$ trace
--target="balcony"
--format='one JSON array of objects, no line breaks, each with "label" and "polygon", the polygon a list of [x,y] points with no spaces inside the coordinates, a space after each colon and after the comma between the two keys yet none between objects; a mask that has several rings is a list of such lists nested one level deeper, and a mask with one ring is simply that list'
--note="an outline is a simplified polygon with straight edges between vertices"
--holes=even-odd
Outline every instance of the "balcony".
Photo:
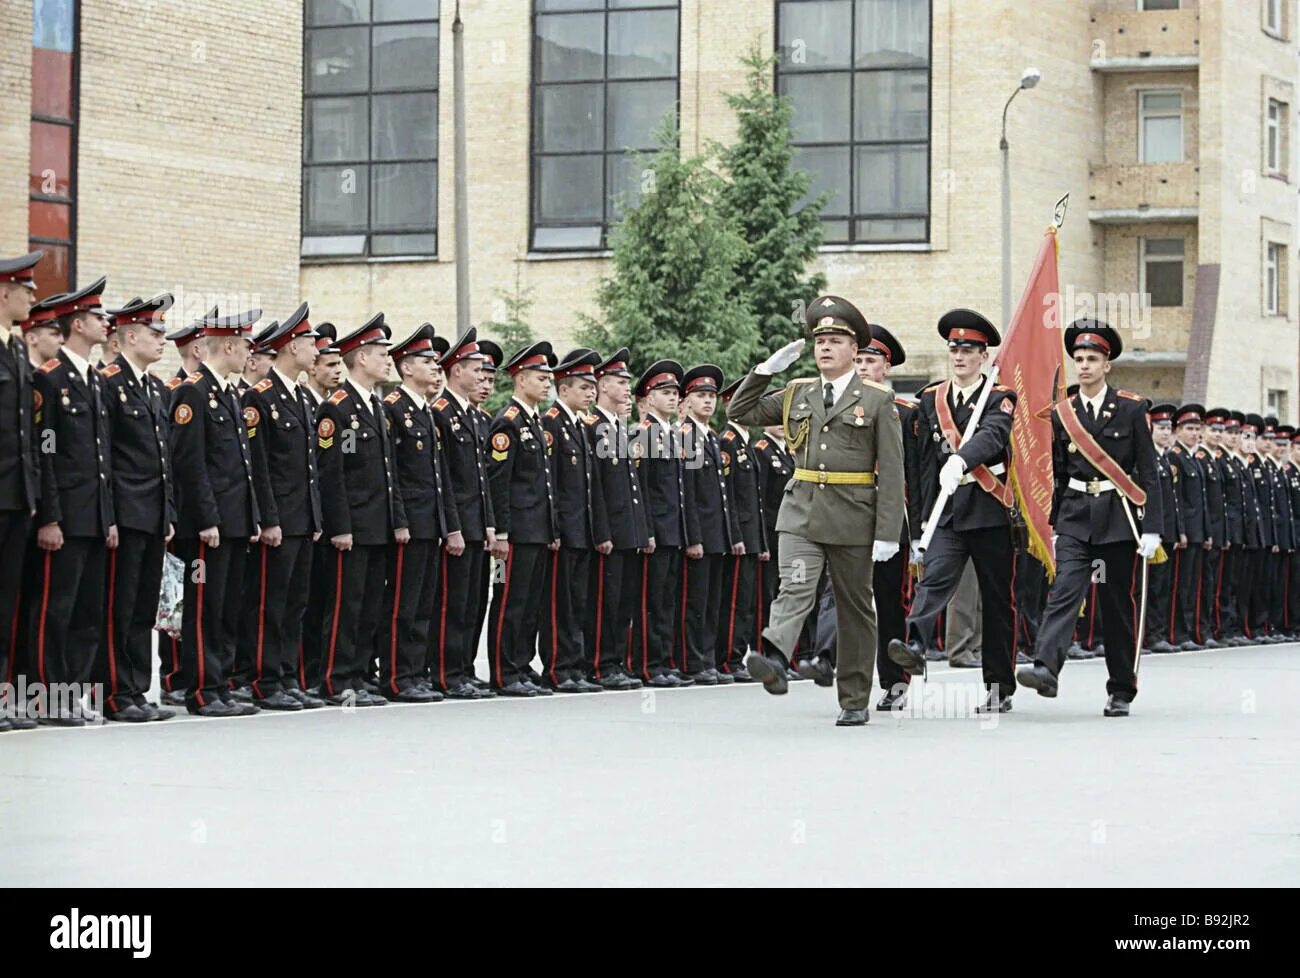
[{"label": "balcony", "polygon": [[1136,164],[1091,164],[1089,175],[1089,218],[1096,224],[1124,224],[1154,221],[1188,222],[1197,220],[1199,201],[1199,166],[1196,162],[1187,161],[1179,163]]},{"label": "balcony", "polygon": [[1199,65],[1199,16],[1197,10],[1180,9],[1167,11],[1117,11],[1098,13],[1091,16],[1092,37],[1091,68],[1101,72],[1158,71],[1196,69]]}]

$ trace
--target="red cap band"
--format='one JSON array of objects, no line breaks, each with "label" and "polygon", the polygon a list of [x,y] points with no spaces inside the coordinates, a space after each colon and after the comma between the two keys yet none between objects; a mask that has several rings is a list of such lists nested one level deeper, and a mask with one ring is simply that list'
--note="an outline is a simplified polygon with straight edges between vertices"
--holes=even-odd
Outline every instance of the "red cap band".
[{"label": "red cap band", "polygon": [[1094,333],[1080,333],[1075,340],[1075,346],[1086,344],[1098,346],[1108,354],[1112,351],[1108,342],[1101,335]]},{"label": "red cap band", "polygon": [[512,376],[513,376],[525,369],[544,368],[548,366],[548,358],[543,354],[537,354],[512,365],[509,369]]},{"label": "red cap band", "polygon": [[948,341],[959,341],[976,342],[985,345],[988,343],[988,337],[982,332],[976,329],[965,327],[956,327],[951,329],[948,335]]}]

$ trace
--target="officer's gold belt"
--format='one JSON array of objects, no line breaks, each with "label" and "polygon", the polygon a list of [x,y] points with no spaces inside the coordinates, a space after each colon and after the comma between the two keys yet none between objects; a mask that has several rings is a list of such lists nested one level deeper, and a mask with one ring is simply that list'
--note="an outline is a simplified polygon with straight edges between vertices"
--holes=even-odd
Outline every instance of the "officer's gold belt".
[{"label": "officer's gold belt", "polygon": [[853,485],[874,485],[876,480],[875,472],[830,472],[822,470],[814,470],[797,467],[794,471],[794,480],[822,484]]}]

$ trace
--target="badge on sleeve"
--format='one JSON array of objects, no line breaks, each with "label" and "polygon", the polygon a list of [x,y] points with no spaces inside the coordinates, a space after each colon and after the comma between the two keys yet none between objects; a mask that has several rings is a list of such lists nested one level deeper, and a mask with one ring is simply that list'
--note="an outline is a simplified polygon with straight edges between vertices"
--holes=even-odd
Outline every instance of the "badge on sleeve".
[{"label": "badge on sleeve", "polygon": [[174,422],[179,425],[184,425],[189,423],[192,419],[193,413],[189,405],[183,403],[178,405],[174,413]]},{"label": "badge on sleeve", "polygon": [[1013,414],[1014,410],[1014,404],[1010,398],[1003,398],[1000,402],[1000,408],[1004,413]]},{"label": "badge on sleeve", "polygon": [[333,436],[335,432],[335,425],[333,420],[328,417],[323,417],[318,424],[318,444],[321,449],[330,449],[333,445]]},{"label": "badge on sleeve", "polygon": [[497,432],[491,438],[492,456],[493,460],[499,462],[505,461],[508,457],[508,451],[510,444],[510,440],[508,434],[504,432]]},{"label": "badge on sleeve", "polygon": [[244,408],[243,412],[243,416],[247,427],[251,429],[256,427],[260,420],[260,415],[257,409],[251,405]]}]

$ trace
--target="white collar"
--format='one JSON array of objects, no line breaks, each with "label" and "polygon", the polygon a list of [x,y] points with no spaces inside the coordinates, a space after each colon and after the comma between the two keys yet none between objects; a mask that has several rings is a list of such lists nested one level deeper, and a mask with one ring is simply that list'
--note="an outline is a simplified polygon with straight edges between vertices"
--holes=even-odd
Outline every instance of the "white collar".
[{"label": "white collar", "polygon": [[576,427],[580,424],[579,416],[572,410],[561,400],[557,398],[554,402]]},{"label": "white collar", "polygon": [[954,393],[954,401],[957,395],[960,395],[964,404],[968,404],[973,403],[979,390],[985,379],[984,375],[980,374],[970,387],[962,387],[954,380],[952,381],[951,388]]},{"label": "white collar", "polygon": [[1103,385],[1099,391],[1095,396],[1090,398],[1084,395],[1081,389],[1078,394],[1081,405],[1086,406],[1090,404],[1093,408],[1093,416],[1100,419],[1103,404],[1106,398],[1108,391],[1107,385]]},{"label": "white collar", "polygon": [[75,353],[65,345],[61,348],[76,371],[83,382],[88,383],[88,376],[89,364],[87,360]]},{"label": "white collar", "polygon": [[518,398],[511,398],[522,410],[526,418],[533,419],[537,417],[538,411],[536,407],[531,407]]},{"label": "white collar", "polygon": [[849,369],[839,379],[833,380],[829,380],[824,376],[820,376],[818,392],[820,394],[824,391],[825,384],[830,383],[832,387],[833,399],[833,403],[838,402],[855,376],[855,370]]},{"label": "white collar", "polygon": [[372,403],[373,391],[367,391],[349,377],[346,382],[352,387],[357,399],[361,401],[369,412],[374,414]]},{"label": "white collar", "polygon": [[742,440],[742,444],[748,446],[751,436],[748,428],[737,424],[731,423],[730,426]]},{"label": "white collar", "polygon": [[214,378],[219,388],[223,393],[227,391],[230,385],[229,384],[228,378],[213,369],[209,367],[209,371]]},{"label": "white collar", "polygon": [[279,377],[281,381],[289,391],[294,391],[297,385],[296,380],[292,380],[279,370],[277,366],[272,366],[272,372]]},{"label": "white collar", "polygon": [[148,373],[147,369],[138,368],[124,353],[121,358],[126,364],[131,375],[137,384],[144,388],[146,383],[145,379]]},{"label": "white collar", "polygon": [[606,409],[598,403],[593,405],[593,406],[600,416],[610,423],[617,423],[619,420],[616,415]]},{"label": "white collar", "polygon": [[317,406],[325,401],[325,396],[320,394],[308,383],[305,388]]},{"label": "white collar", "polygon": [[449,395],[460,407],[463,412],[469,414],[470,404],[467,399],[457,392],[448,384],[444,389],[444,394]]},{"label": "white collar", "polygon": [[404,391],[415,403],[418,408],[422,411],[426,406],[425,399],[419,394],[405,384],[401,384],[400,389]]}]

